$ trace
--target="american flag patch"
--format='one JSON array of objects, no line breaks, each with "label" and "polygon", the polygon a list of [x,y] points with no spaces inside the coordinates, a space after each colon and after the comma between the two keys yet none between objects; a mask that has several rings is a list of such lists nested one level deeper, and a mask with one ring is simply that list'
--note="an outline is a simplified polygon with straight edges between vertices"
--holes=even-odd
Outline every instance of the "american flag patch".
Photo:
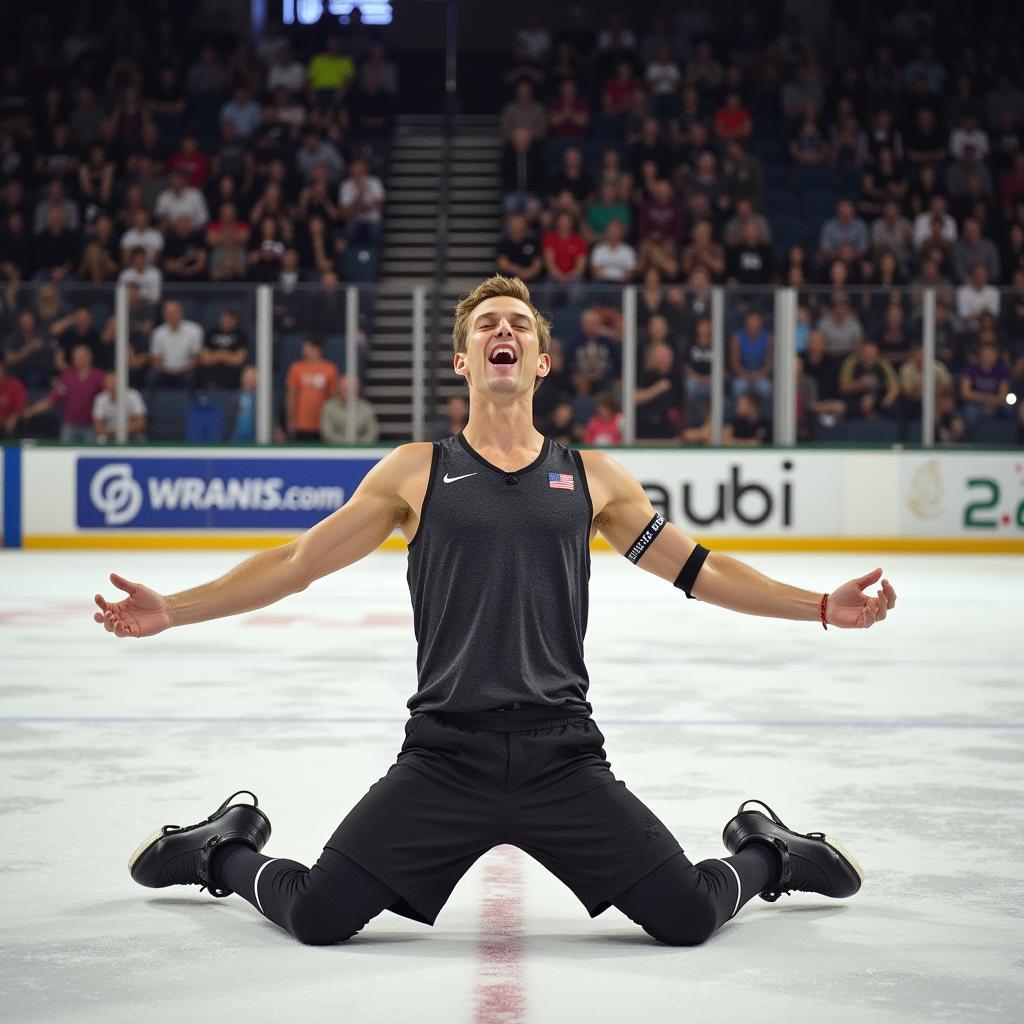
[{"label": "american flag patch", "polygon": [[574,482],[574,478],[571,474],[555,473],[548,473],[550,488],[574,491],[575,487]]}]

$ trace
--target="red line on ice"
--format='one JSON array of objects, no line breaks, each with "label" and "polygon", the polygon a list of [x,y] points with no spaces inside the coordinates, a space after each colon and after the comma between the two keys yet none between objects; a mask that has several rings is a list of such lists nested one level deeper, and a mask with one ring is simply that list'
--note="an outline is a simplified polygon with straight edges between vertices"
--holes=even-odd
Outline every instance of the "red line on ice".
[{"label": "red line on ice", "polygon": [[474,1024],[521,1024],[525,1019],[523,895],[522,853],[510,846],[495,847],[484,868],[484,894],[481,918],[481,935],[477,953],[477,981],[474,1000]]}]

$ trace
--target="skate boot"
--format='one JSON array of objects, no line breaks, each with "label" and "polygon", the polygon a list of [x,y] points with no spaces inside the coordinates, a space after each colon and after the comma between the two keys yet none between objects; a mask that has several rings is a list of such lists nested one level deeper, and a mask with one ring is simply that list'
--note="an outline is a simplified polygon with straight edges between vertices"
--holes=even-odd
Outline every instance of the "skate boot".
[{"label": "skate boot", "polygon": [[[784,893],[789,894],[794,891],[813,892],[833,898],[844,898],[854,895],[860,888],[863,878],[862,870],[852,855],[834,839],[819,832],[802,834],[789,829],[769,806],[758,800],[748,800],[740,805],[737,815],[728,822],[723,831],[723,842],[730,853],[735,854],[751,842],[767,842],[777,851],[780,863],[780,874],[774,884],[759,895],[768,902],[774,902]],[[759,804],[766,812],[745,809],[751,804]]]},{"label": "skate boot", "polygon": [[[238,791],[227,798],[208,819],[190,826],[166,825],[145,839],[130,856],[129,867],[132,878],[141,885],[156,888],[179,884],[197,884],[217,897],[229,896],[231,891],[211,887],[209,869],[210,859],[214,848],[227,842],[243,841],[257,852],[261,851],[271,835],[271,825],[266,815],[258,807],[258,798],[250,791]],[[253,804],[231,804],[233,798],[243,794],[253,796]]]}]

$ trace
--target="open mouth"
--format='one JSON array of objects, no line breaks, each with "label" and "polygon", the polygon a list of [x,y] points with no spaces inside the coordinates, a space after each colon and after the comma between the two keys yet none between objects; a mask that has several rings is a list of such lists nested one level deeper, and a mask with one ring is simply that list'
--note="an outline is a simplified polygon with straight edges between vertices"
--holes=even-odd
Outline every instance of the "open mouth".
[{"label": "open mouth", "polygon": [[515,350],[511,346],[505,345],[497,345],[490,354],[489,360],[492,365],[514,365],[518,360]]}]

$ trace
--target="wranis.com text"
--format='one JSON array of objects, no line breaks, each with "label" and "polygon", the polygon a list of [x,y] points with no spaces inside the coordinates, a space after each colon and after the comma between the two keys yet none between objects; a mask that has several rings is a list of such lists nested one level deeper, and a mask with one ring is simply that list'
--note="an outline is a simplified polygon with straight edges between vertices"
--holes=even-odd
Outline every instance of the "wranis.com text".
[{"label": "wranis.com text", "polygon": [[173,477],[169,478],[151,478],[146,481],[150,507],[154,510],[192,510],[317,511],[338,509],[344,502],[344,488],[329,486],[297,486],[285,487],[284,480],[278,477],[262,478],[227,478]]}]

